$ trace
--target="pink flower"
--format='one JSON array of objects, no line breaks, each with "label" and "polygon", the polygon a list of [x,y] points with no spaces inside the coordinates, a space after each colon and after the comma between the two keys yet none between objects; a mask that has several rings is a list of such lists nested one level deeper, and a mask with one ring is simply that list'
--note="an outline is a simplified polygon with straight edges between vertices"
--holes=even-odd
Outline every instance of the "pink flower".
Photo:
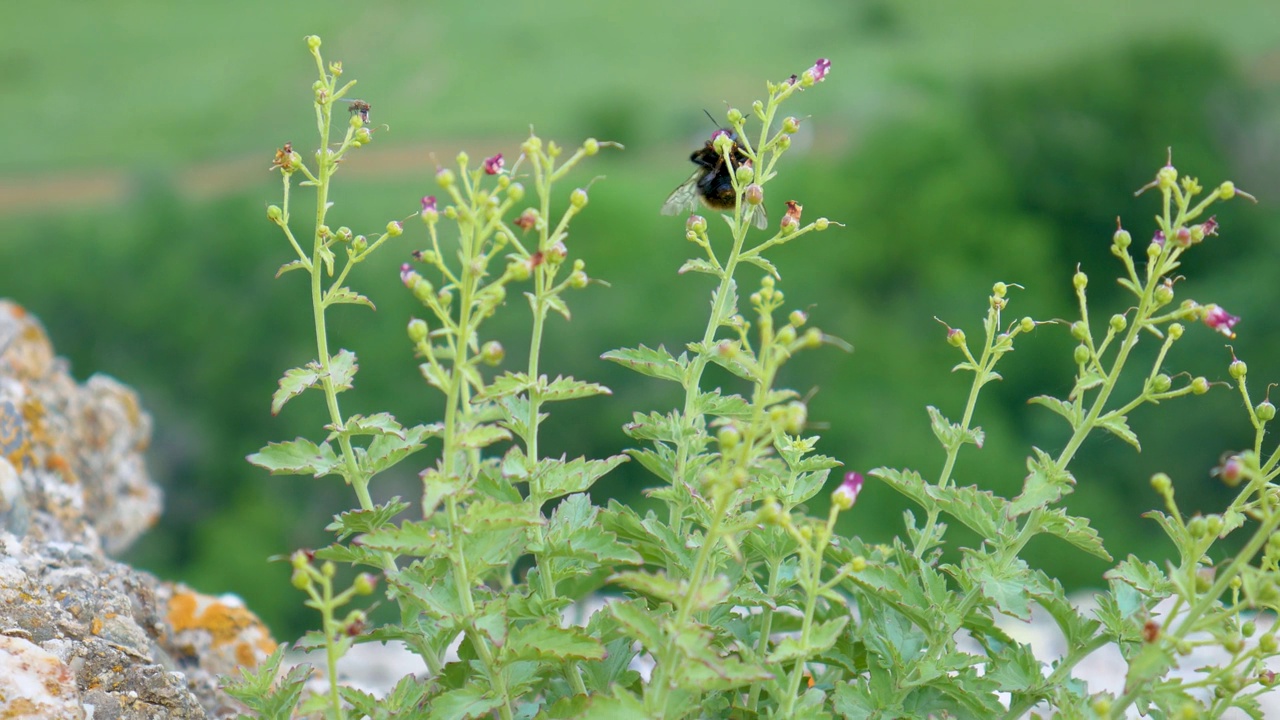
[{"label": "pink flower", "polygon": [[1225,335],[1230,338],[1234,338],[1235,334],[1233,330],[1234,326],[1239,322],[1240,318],[1230,314],[1220,306],[1213,304],[1208,306],[1204,318],[1204,322],[1208,327]]},{"label": "pink flower", "polygon": [[828,58],[819,58],[810,69],[812,75],[815,83],[822,81],[832,65]]},{"label": "pink flower", "polygon": [[831,502],[842,510],[847,510],[853,506],[862,488],[864,481],[862,474],[857,472],[850,472],[845,475],[844,482],[832,493]]},{"label": "pink flower", "polygon": [[403,263],[400,269],[400,276],[401,280],[406,286],[410,286],[412,281],[413,273],[410,263]]},{"label": "pink flower", "polygon": [[1166,239],[1164,232],[1161,230],[1156,230],[1154,234],[1152,239],[1152,243],[1161,247],[1163,247],[1165,243]]},{"label": "pink flower", "polygon": [[504,163],[502,153],[497,154],[484,160],[483,164],[484,172],[490,175],[495,175],[501,173],[503,169]]},{"label": "pink flower", "polygon": [[421,213],[425,215],[429,212],[437,212],[437,201],[435,196],[424,196],[421,201]]}]

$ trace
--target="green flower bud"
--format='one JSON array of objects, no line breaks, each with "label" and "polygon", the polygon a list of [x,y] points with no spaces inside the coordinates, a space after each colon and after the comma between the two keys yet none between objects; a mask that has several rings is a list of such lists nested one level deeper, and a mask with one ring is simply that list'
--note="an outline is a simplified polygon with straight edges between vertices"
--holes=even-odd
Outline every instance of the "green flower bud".
[{"label": "green flower bud", "polygon": [[1169,337],[1174,340],[1178,340],[1182,336],[1185,329],[1183,325],[1179,323],[1172,323],[1168,328]]},{"label": "green flower bud", "polygon": [[694,214],[689,217],[686,223],[686,227],[689,232],[699,235],[705,233],[707,226],[705,218],[699,215]]},{"label": "green flower bud", "polygon": [[[514,202],[518,202],[522,200],[525,194],[525,190],[522,184],[517,182],[518,183],[511,183],[507,188],[507,197]],[[508,179],[508,176],[504,175],[500,179]]]},{"label": "green flower bud", "polygon": [[1097,716],[1102,717],[1109,716],[1112,706],[1112,702],[1110,698],[1105,696],[1100,696],[1093,699],[1090,704],[1090,708]]},{"label": "green flower bud", "polygon": [[739,184],[746,184],[751,182],[754,176],[754,169],[749,165],[744,163],[736,168],[736,178]]},{"label": "green flower bud", "polygon": [[353,587],[357,595],[369,595],[373,593],[377,583],[377,578],[369,572],[358,574],[353,583]]},{"label": "green flower bud", "polygon": [[584,141],[583,146],[584,155],[593,156],[598,153],[599,147],[599,142],[594,138],[589,138]]},{"label": "green flower bud", "polygon": [[761,523],[765,525],[778,525],[784,516],[781,506],[775,499],[770,498],[764,501],[757,512],[757,516]]},{"label": "green flower bud", "polygon": [[1257,627],[1256,622],[1252,620],[1248,620],[1242,625],[1241,630],[1243,637],[1247,638],[1251,637],[1256,633]]},{"label": "green flower bud", "polygon": [[390,237],[396,237],[402,234],[403,230],[402,224],[398,221],[391,221],[386,226],[386,234]]},{"label": "green flower bud", "polygon": [[752,104],[752,108],[755,115],[759,118],[764,119],[764,106],[763,102],[759,100],[755,100]]},{"label": "green flower bud", "polygon": [[1132,239],[1130,233],[1123,229],[1118,229],[1113,236],[1113,242],[1115,246],[1121,250],[1127,249],[1131,243]]},{"label": "green flower bud", "polygon": [[1206,378],[1202,376],[1195,377],[1190,386],[1193,394],[1198,395],[1204,394],[1209,390],[1210,385]]},{"label": "green flower bud", "polygon": [[364,127],[364,122],[359,113],[355,113],[350,116],[349,124],[352,128],[356,129],[360,129]]},{"label": "green flower bud", "polygon": [[1171,386],[1171,379],[1167,374],[1161,373],[1153,377],[1151,383],[1151,387],[1154,392],[1160,393],[1167,392]]},{"label": "green flower bud", "polygon": [[267,216],[270,221],[277,224],[282,224],[283,212],[279,206],[273,204],[268,206],[267,211]]},{"label": "green flower bud", "polygon": [[518,281],[525,281],[531,276],[531,270],[527,261],[514,260],[508,266],[507,273],[514,279]]},{"label": "green flower bud", "polygon": [[558,265],[566,259],[567,255],[567,248],[562,240],[549,247],[546,253],[546,260],[551,264]]},{"label": "green flower bud", "polygon": [[450,305],[453,297],[452,293],[448,288],[444,288],[435,294],[437,301],[442,305],[446,307]]},{"label": "green flower bud", "polygon": [[491,367],[499,365],[505,356],[505,350],[499,341],[490,341],[482,345],[480,355],[482,362]]},{"label": "green flower bud", "polygon": [[1113,331],[1118,333],[1123,331],[1127,326],[1127,318],[1122,314],[1115,314],[1110,319],[1110,327]]},{"label": "green flower bud", "polygon": [[[1175,650],[1179,655],[1184,657],[1189,655],[1192,651],[1193,647],[1190,642],[1184,639],[1179,639],[1175,644]],[[1191,715],[1192,719],[1197,715]]]},{"label": "green flower bud", "polygon": [[823,342],[823,336],[821,331],[815,327],[811,327],[806,331],[802,337],[802,347],[812,349],[820,347]]},{"label": "green flower bud", "polygon": [[469,154],[465,151],[460,151],[456,157],[456,162],[460,167],[464,167],[468,165],[469,159]]},{"label": "green flower bud", "polygon": [[1268,654],[1274,653],[1277,650],[1278,644],[1277,637],[1269,632],[1260,637],[1258,643],[1259,649]]},{"label": "green flower bud", "polygon": [[777,342],[783,345],[789,345],[796,340],[796,332],[794,327],[788,324],[780,329],[777,334],[776,337]]},{"label": "green flower bud", "polygon": [[1260,421],[1264,422],[1268,422],[1275,418],[1276,412],[1275,406],[1269,400],[1264,400],[1255,407],[1255,413]]},{"label": "green flower bud", "polygon": [[360,127],[355,133],[353,137],[353,141],[357,146],[361,146],[367,144],[372,141],[372,134],[368,127]]},{"label": "green flower bud", "polygon": [[1090,358],[1090,353],[1089,349],[1086,345],[1082,344],[1076,347],[1073,353],[1074,362],[1078,365],[1082,365],[1088,362]]},{"label": "green flower bud", "polygon": [[716,134],[713,140],[713,147],[718,155],[722,156],[729,153],[733,147],[734,143],[729,133],[725,132],[721,132]]},{"label": "green flower bud", "polygon": [[1155,300],[1161,305],[1169,304],[1174,298],[1174,292],[1171,284],[1163,283],[1155,288],[1154,293]]},{"label": "green flower bud", "polygon": [[1162,496],[1168,494],[1171,490],[1172,485],[1170,477],[1164,473],[1157,473],[1152,476],[1150,482],[1151,486],[1156,492]]},{"label": "green flower bud", "polygon": [[1223,526],[1223,521],[1221,516],[1217,514],[1212,514],[1206,517],[1206,528],[1209,535],[1216,536],[1221,534]]},{"label": "green flower bud", "polygon": [[783,119],[782,127],[783,133],[792,134],[798,131],[799,127],[799,120],[791,115]]},{"label": "green flower bud", "polygon": [[1247,364],[1243,361],[1235,360],[1229,364],[1229,375],[1234,379],[1238,380],[1246,376],[1247,370]]},{"label": "green flower bud", "polygon": [[572,272],[569,278],[569,287],[576,289],[581,289],[586,287],[589,283],[588,275],[581,270]]},{"label": "green flower bud", "polygon": [[737,447],[741,439],[741,434],[734,425],[725,425],[720,428],[717,434],[717,441],[722,451],[729,451]]},{"label": "green flower bud", "polygon": [[850,563],[850,568],[855,572],[861,572],[865,570],[867,566],[867,562],[864,556],[858,555],[853,558]]},{"label": "green flower bud", "polygon": [[296,589],[305,591],[309,586],[311,581],[308,574],[303,569],[295,569],[291,575],[291,583]]},{"label": "green flower bud", "polygon": [[744,118],[743,114],[736,108],[730,108],[727,112],[727,120],[730,125],[736,125],[742,122]]},{"label": "green flower bud", "polygon": [[298,570],[302,570],[308,565],[309,559],[308,552],[300,549],[291,554],[290,559],[293,569]]},{"label": "green flower bud", "polygon": [[1204,537],[1208,534],[1207,521],[1201,516],[1196,516],[1189,521],[1187,525],[1187,530],[1191,537],[1199,539]]},{"label": "green flower bud", "polygon": [[791,136],[783,135],[777,139],[776,146],[779,152],[783,152],[790,148],[791,142]]},{"label": "green flower bud", "polygon": [[1159,187],[1163,190],[1172,189],[1176,184],[1178,174],[1175,168],[1171,165],[1166,165],[1159,170],[1156,177]]},{"label": "green flower bud", "polygon": [[795,327],[802,327],[807,321],[807,315],[802,311],[797,309],[792,311],[789,315],[789,323]]},{"label": "green flower bud", "polygon": [[427,339],[429,332],[429,328],[426,322],[419,318],[414,318],[409,322],[407,330],[410,340],[415,344],[423,342]]},{"label": "green flower bud", "polygon": [[353,237],[353,233],[351,229],[345,226],[341,226],[338,230],[336,234],[337,239],[341,242],[347,242],[351,241]]},{"label": "green flower bud", "polygon": [[744,189],[744,196],[747,202],[751,205],[760,205],[763,201],[764,195],[762,187],[759,184],[751,183]]},{"label": "green flower bud", "polygon": [[959,329],[949,329],[947,335],[947,342],[954,347],[960,348],[965,346],[965,335],[963,330]]},{"label": "green flower bud", "polygon": [[1088,278],[1085,273],[1078,271],[1073,275],[1073,286],[1078,290],[1082,290],[1087,286]]},{"label": "green flower bud", "polygon": [[799,435],[804,429],[807,423],[807,407],[803,402],[794,401],[788,404],[787,409],[786,421],[784,425],[784,430],[791,435]]},{"label": "green flower bud", "polygon": [[542,147],[541,139],[536,136],[531,135],[521,146],[523,154],[530,156],[533,156],[537,154],[541,151]]},{"label": "green flower bud", "polygon": [[829,228],[830,222],[826,217],[819,217],[814,223],[814,229],[819,232],[824,231]]},{"label": "green flower bud", "polygon": [[455,178],[453,171],[447,168],[443,168],[436,172],[436,180],[439,186],[443,188],[449,188],[454,184]]},{"label": "green flower bud", "polygon": [[321,566],[321,574],[327,578],[332,578],[336,573],[336,567],[332,561],[325,561]]},{"label": "green flower bud", "polygon": [[1002,282],[998,282],[993,285],[992,294],[999,298],[1003,298],[1007,293],[1007,285]]},{"label": "green flower bud", "polygon": [[314,35],[310,35],[305,38],[308,49],[314,52],[319,49],[321,45],[321,38]]},{"label": "green flower bud", "polygon": [[368,245],[366,236],[360,235],[355,237],[351,244],[353,252],[357,254],[362,253],[367,249]]},{"label": "green flower bud", "polygon": [[573,191],[570,196],[570,203],[572,207],[580,209],[586,206],[588,202],[588,196],[586,190],[579,188]]},{"label": "green flower bud", "polygon": [[1024,334],[1032,331],[1035,329],[1036,325],[1035,321],[1030,317],[1023,317],[1019,324],[1019,328]]},{"label": "green flower bud", "polygon": [[1229,181],[1224,181],[1217,190],[1217,194],[1221,199],[1226,200],[1232,199],[1236,195],[1236,190],[1233,182]]},{"label": "green flower bud", "polygon": [[1225,639],[1222,646],[1230,653],[1234,655],[1240,652],[1244,646],[1244,639],[1236,634]]}]

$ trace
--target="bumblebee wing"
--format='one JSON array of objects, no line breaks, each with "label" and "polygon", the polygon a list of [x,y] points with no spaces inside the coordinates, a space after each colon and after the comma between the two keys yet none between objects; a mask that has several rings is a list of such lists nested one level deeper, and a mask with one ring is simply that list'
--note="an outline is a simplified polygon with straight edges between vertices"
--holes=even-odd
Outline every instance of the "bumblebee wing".
[{"label": "bumblebee wing", "polygon": [[762,230],[767,229],[769,223],[764,205],[762,204],[754,207],[753,212],[754,215],[753,219],[755,227]]},{"label": "bumblebee wing", "polygon": [[690,178],[673,190],[664,203],[661,210],[662,215],[674,215],[695,210],[697,206],[697,182],[704,171],[699,169]]}]

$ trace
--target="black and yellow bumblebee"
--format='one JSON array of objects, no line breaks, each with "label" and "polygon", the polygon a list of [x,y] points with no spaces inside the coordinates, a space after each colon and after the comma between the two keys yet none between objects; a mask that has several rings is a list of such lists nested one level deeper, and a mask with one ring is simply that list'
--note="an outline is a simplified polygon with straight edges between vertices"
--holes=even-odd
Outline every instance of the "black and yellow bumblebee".
[{"label": "black and yellow bumblebee", "polygon": [[[695,211],[699,197],[705,205],[715,210],[730,211],[734,209],[736,197],[732,175],[737,167],[749,161],[739,144],[737,134],[729,129],[722,128],[717,130],[705,144],[690,155],[690,159],[697,167],[693,174],[670,194],[660,211],[666,216]],[[764,229],[769,225],[763,205],[746,205],[743,210],[748,220],[753,222],[757,228]],[[734,145],[729,154],[732,163],[725,163],[725,157],[714,147],[714,141],[722,135],[727,135]]]}]

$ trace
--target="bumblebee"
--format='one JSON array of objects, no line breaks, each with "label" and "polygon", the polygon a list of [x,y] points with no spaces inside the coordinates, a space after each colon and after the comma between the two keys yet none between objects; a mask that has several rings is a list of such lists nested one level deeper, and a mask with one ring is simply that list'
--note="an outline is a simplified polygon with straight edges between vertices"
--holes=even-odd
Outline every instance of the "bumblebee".
[{"label": "bumblebee", "polygon": [[[693,174],[670,194],[660,211],[665,215],[672,215],[695,210],[699,197],[705,205],[715,210],[730,211],[734,209],[736,197],[732,174],[738,166],[749,160],[738,144],[738,136],[733,131],[721,128],[717,130],[705,144],[690,155],[690,159],[697,167]],[[757,228],[764,229],[769,225],[763,205],[748,205],[743,208],[747,219],[752,220]],[[721,135],[727,135],[734,145],[729,153],[732,163],[726,163],[725,158],[714,146],[714,141]]]}]

